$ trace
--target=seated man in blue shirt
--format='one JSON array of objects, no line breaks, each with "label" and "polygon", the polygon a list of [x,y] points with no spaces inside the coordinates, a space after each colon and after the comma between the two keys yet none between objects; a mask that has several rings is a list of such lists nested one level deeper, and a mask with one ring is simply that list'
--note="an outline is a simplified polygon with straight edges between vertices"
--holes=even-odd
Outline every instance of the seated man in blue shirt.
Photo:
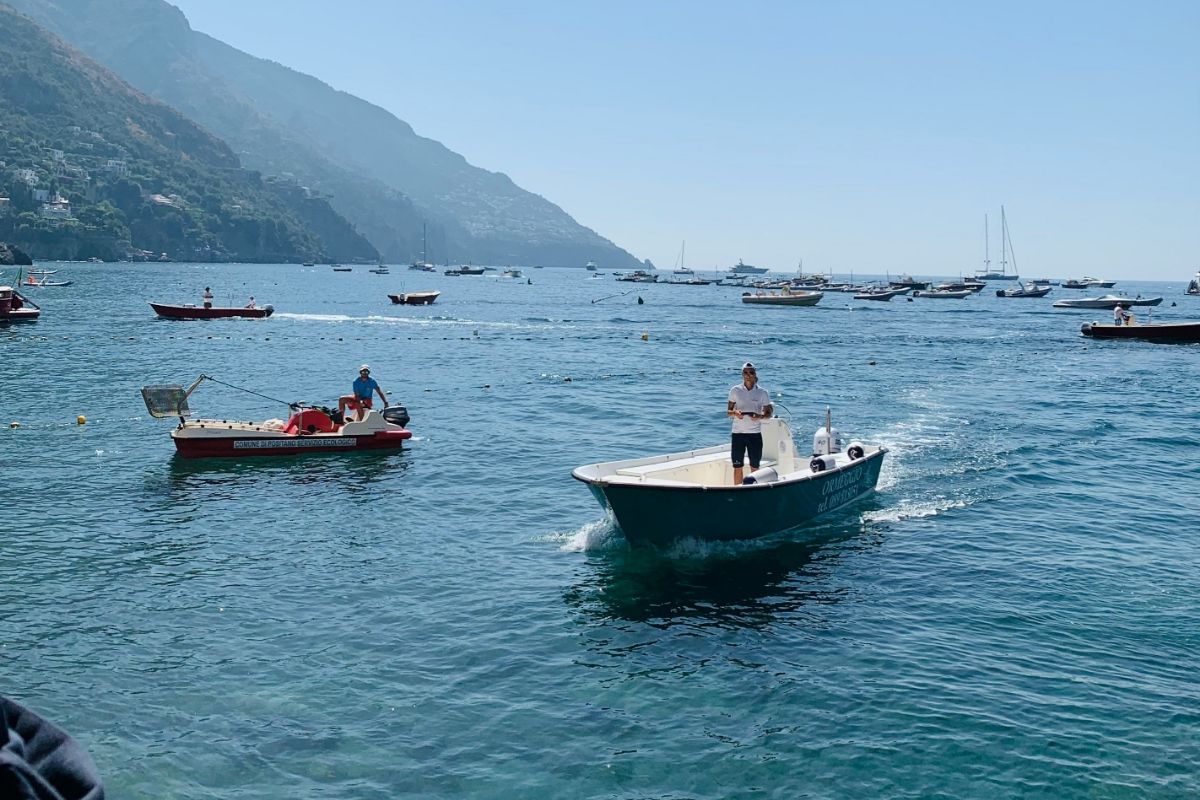
[{"label": "seated man in blue shirt", "polygon": [[365,409],[372,409],[373,393],[377,391],[386,409],[387,403],[387,398],[380,386],[370,375],[369,365],[364,364],[360,367],[359,376],[353,383],[353,394],[339,397],[339,414],[344,415],[347,407],[358,410],[357,421],[361,421],[365,415]]}]

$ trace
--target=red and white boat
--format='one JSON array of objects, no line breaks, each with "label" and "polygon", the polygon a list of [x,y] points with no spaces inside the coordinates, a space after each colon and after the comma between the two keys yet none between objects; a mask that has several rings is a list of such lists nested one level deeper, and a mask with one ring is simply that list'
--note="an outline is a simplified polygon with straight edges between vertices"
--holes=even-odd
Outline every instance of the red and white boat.
[{"label": "red and white boat", "polygon": [[37,305],[23,296],[11,286],[0,286],[0,322],[36,321],[40,316],[41,310]]},{"label": "red and white boat", "polygon": [[426,304],[432,304],[440,295],[440,291],[424,291],[420,292],[410,292],[398,294],[392,294],[388,295],[391,300],[394,304],[421,305]]},{"label": "red and white boat", "polygon": [[178,417],[180,424],[170,433],[179,455],[185,458],[295,455],[305,453],[354,452],[368,450],[400,450],[413,434],[405,427],[410,417],[403,406],[391,406],[381,411],[369,410],[362,421],[336,422],[337,413],[324,408],[293,406],[289,420],[273,419],[257,422],[210,419],[189,419],[188,397],[203,381],[213,379],[203,375],[187,389],[177,385],[143,387],[142,393],[148,410],[153,417]]},{"label": "red and white boat", "polygon": [[190,305],[175,305],[150,302],[151,306],[158,316],[169,319],[193,319],[244,318],[263,318],[271,316],[274,310],[271,304],[259,307],[215,307],[206,308],[202,306]]}]

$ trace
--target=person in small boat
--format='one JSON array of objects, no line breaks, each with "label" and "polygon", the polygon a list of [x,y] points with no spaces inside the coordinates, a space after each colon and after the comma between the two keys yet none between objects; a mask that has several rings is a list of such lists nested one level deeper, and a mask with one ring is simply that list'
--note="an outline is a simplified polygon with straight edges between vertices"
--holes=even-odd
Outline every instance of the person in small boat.
[{"label": "person in small boat", "polygon": [[248,302],[246,306],[247,309],[257,309],[256,301],[254,296],[250,296]]},{"label": "person in small boat", "polygon": [[751,362],[746,362],[742,368],[742,382],[730,388],[727,406],[727,416],[732,419],[731,458],[733,469],[733,484],[738,486],[742,485],[744,464],[748,460],[752,472],[759,468],[763,449],[761,421],[772,416],[773,406],[766,391],[757,384],[757,370]]},{"label": "person in small boat", "polygon": [[1130,315],[1122,305],[1118,304],[1114,309],[1114,325],[1119,326],[1123,324],[1128,324],[1130,319]]},{"label": "person in small boat", "polygon": [[205,287],[203,297],[203,307],[210,310],[213,306],[213,295],[210,287]]},{"label": "person in small boat", "polygon": [[373,394],[377,391],[386,409],[387,403],[387,398],[380,386],[370,375],[370,366],[364,363],[360,368],[359,376],[353,383],[351,395],[339,397],[339,415],[344,416],[347,407],[358,411],[356,421],[361,421],[364,417],[367,410],[373,408]]}]

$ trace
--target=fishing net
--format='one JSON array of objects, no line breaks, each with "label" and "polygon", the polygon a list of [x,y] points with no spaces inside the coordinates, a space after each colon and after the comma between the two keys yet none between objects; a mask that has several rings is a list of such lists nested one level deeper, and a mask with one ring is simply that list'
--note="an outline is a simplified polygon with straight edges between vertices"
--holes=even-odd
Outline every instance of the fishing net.
[{"label": "fishing net", "polygon": [[190,416],[191,412],[188,406],[186,390],[181,386],[177,385],[143,386],[141,392],[148,411],[155,418]]}]

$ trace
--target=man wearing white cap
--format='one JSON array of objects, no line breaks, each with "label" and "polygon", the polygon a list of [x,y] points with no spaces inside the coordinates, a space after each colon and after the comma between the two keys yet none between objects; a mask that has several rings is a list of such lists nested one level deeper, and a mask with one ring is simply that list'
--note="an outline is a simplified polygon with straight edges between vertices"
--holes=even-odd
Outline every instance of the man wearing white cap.
[{"label": "man wearing white cap", "polygon": [[742,368],[742,383],[732,386],[728,398],[727,415],[733,419],[732,428],[731,453],[734,485],[742,485],[744,460],[749,459],[751,472],[759,468],[763,449],[761,429],[761,420],[770,418],[774,412],[767,391],[757,385],[757,375],[755,366],[747,361]]},{"label": "man wearing white cap", "polygon": [[387,403],[387,398],[380,386],[370,375],[370,366],[364,363],[360,368],[358,377],[353,382],[353,394],[339,397],[339,414],[344,415],[347,407],[358,410],[357,421],[361,421],[364,417],[367,409],[372,409],[373,393],[377,391],[386,409]]}]

